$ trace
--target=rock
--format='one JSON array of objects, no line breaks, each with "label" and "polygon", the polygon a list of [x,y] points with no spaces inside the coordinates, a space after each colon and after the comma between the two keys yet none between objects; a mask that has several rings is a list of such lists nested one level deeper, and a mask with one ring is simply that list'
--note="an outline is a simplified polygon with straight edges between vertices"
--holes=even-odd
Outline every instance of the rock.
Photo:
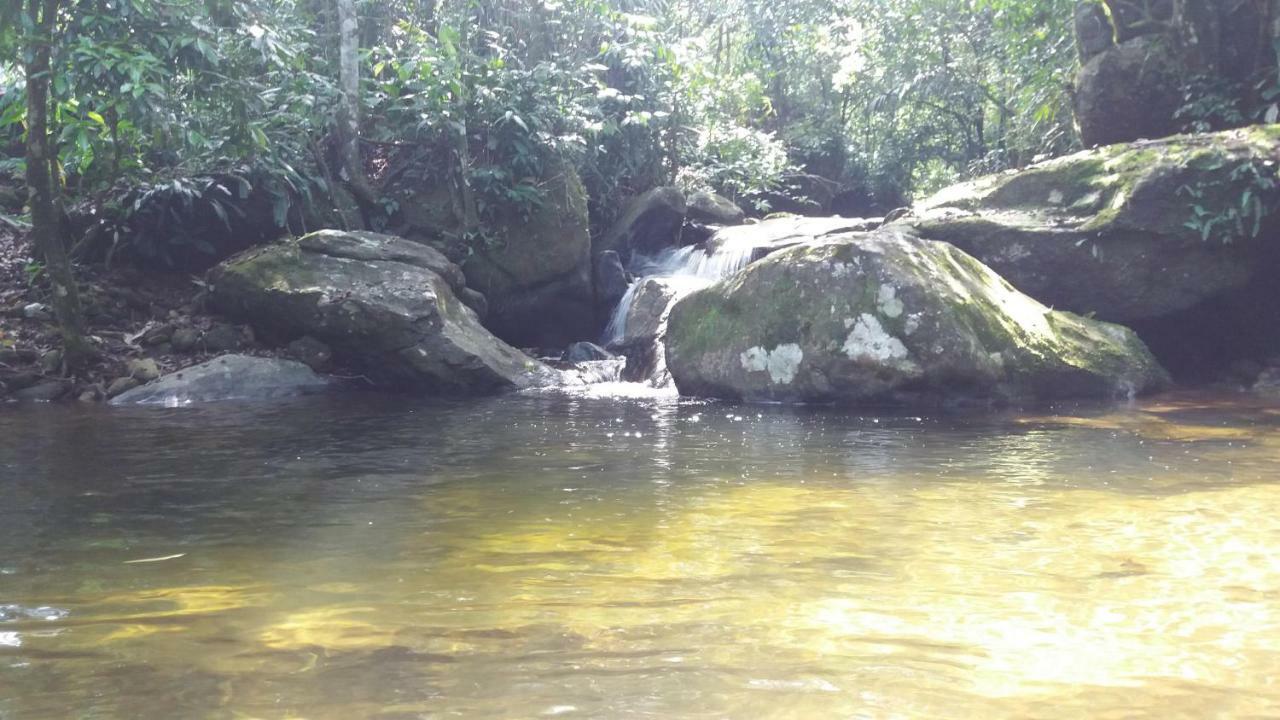
[{"label": "rock", "polygon": [[174,330],[170,339],[171,344],[175,352],[186,353],[192,352],[198,347],[200,339],[200,332],[194,328],[188,327],[181,327]]},{"label": "rock", "polygon": [[593,343],[585,341],[581,341],[572,344],[565,350],[561,357],[562,361],[573,363],[581,363],[595,361],[613,360],[615,356],[603,348]]},{"label": "rock", "polygon": [[332,352],[328,345],[310,336],[305,336],[290,343],[287,349],[291,357],[305,364],[317,372],[323,372],[331,367]]},{"label": "rock", "polygon": [[29,348],[0,348],[0,363],[8,365],[32,363],[37,361],[41,355],[36,350]]},{"label": "rock", "polygon": [[27,388],[36,384],[43,378],[42,374],[33,370],[19,370],[17,371],[0,371],[0,384],[2,384],[10,391],[15,391]]},{"label": "rock", "polygon": [[54,317],[51,309],[43,303],[33,302],[22,307],[22,314],[24,318],[42,321],[52,321]]},{"label": "rock", "polygon": [[630,263],[634,251],[645,255],[652,255],[665,248],[680,244],[680,233],[688,207],[683,193],[675,187],[659,187],[645,193],[632,201],[622,215],[595,245],[594,250],[597,255],[602,252],[611,251],[617,252],[624,264]]},{"label": "rock", "polygon": [[242,331],[231,325],[223,323],[217,323],[202,333],[201,340],[206,351],[213,353],[223,353],[238,350],[244,346]]},{"label": "rock", "polygon": [[610,250],[596,254],[595,265],[595,288],[598,306],[601,314],[606,314],[614,308],[626,292],[629,286],[628,275],[617,252]]},{"label": "rock", "polygon": [[738,225],[745,221],[745,213],[741,208],[728,199],[715,193],[700,191],[689,195],[687,205],[687,218],[694,222],[712,225]]},{"label": "rock", "polygon": [[316,374],[304,364],[288,360],[240,355],[224,355],[204,363],[169,374],[145,385],[131,389],[116,396],[110,402],[114,405],[154,405],[177,406],[194,403],[233,400],[261,400],[321,392],[331,387],[330,381]]},{"label": "rock", "polygon": [[627,362],[623,375],[626,380],[645,383],[657,387],[667,386],[671,379],[667,370],[663,348],[670,310],[676,301],[698,288],[698,283],[675,278],[648,277],[638,281],[633,289],[627,311],[619,324],[609,326],[611,338],[608,348],[626,356]]},{"label": "rock", "polygon": [[671,310],[666,336],[668,367],[681,394],[764,401],[911,404],[963,401],[1045,401],[1066,398],[1115,398],[1160,389],[1168,377],[1137,336],[1125,328],[1050,309],[1019,292],[982,264],[949,244],[919,239],[899,229],[884,229],[869,235],[852,233],[780,251],[728,279],[680,299]]},{"label": "rock", "polygon": [[149,328],[144,332],[140,338],[142,344],[148,346],[156,346],[169,342],[173,334],[174,330],[172,326],[167,324],[161,324]]},{"label": "rock", "polygon": [[86,388],[78,393],[77,400],[82,403],[95,403],[99,401],[100,397],[98,392],[95,388]]},{"label": "rock", "polygon": [[58,373],[63,363],[63,351],[54,349],[46,352],[41,355],[39,361],[39,365],[44,374],[51,375]]},{"label": "rock", "polygon": [[1173,116],[1183,102],[1183,88],[1186,78],[1181,61],[1170,40],[1160,36],[1141,36],[1105,50],[1087,62],[1079,72],[1075,80],[1074,109],[1085,146],[1114,144],[1144,138],[1161,138],[1177,132],[1180,122]]},{"label": "rock", "polygon": [[144,358],[140,359],[131,359],[126,362],[126,369],[128,376],[136,379],[143,383],[151,381],[160,377],[161,373],[155,360],[151,358]]},{"label": "rock", "polygon": [[[311,336],[329,345],[337,358],[360,369],[379,385],[453,394],[479,394],[558,383],[556,372],[496,338],[481,325],[474,311],[458,300],[447,279],[433,270],[434,261],[419,254],[415,243],[391,236],[321,230],[303,238],[254,250],[231,259],[210,272],[211,301],[222,313],[249,321],[263,335],[279,337]],[[353,242],[361,248],[361,259],[349,252]]]},{"label": "rock", "polygon": [[118,377],[109,384],[106,391],[106,395],[109,399],[140,386],[143,382],[132,376]]},{"label": "rock", "polygon": [[41,383],[13,392],[12,397],[18,400],[48,402],[58,400],[69,392],[72,388],[71,382],[66,380],[54,380]]},{"label": "rock", "polygon": [[826,217],[788,216],[768,219],[760,222],[741,226],[721,228],[706,243],[707,252],[714,253],[726,247],[737,246],[752,253],[752,260],[757,260],[779,250],[799,244],[812,242],[825,236],[856,231],[865,231],[878,227],[878,222],[873,219]]},{"label": "rock", "polygon": [[[1207,241],[1196,226],[1198,205],[1211,216],[1229,216],[1249,188],[1232,177],[1243,168],[1263,167],[1280,148],[1280,127],[1266,126],[1236,131],[1101,148],[1034,165],[1022,171],[990,176],[951,187],[917,205],[914,215],[901,220],[926,238],[951,242],[994,269],[1018,289],[1053,307],[1124,323],[1169,316],[1261,278],[1272,278],[1278,266],[1270,225],[1264,225],[1259,238],[1223,236],[1237,227],[1234,222],[1215,225]],[[1193,200],[1185,187],[1201,196]]]}]

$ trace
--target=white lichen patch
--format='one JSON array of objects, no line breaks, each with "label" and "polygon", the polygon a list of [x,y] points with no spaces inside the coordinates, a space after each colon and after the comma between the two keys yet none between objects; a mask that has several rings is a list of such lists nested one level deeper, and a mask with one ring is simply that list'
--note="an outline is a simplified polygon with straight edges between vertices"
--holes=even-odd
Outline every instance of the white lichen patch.
[{"label": "white lichen patch", "polygon": [[797,343],[786,343],[778,346],[771,351],[758,346],[750,348],[739,355],[742,368],[750,372],[768,372],[771,381],[775,384],[789,384],[794,381],[804,356],[803,351]]},{"label": "white lichen patch", "polygon": [[1065,195],[1061,190],[1055,189],[1049,192],[1048,203],[1052,205],[1062,205],[1065,200]]},{"label": "white lichen patch", "polygon": [[921,313],[913,313],[909,315],[904,324],[904,330],[907,335],[912,335],[919,329],[921,318]]},{"label": "white lichen patch", "polygon": [[878,318],[873,315],[864,313],[858,319],[844,342],[842,350],[851,359],[868,359],[879,362],[889,362],[908,358],[908,350],[900,340],[886,332]]},{"label": "white lichen patch", "polygon": [[880,286],[878,293],[877,303],[880,313],[890,318],[896,318],[900,316],[904,310],[904,306],[901,300],[896,297],[896,288],[888,284]]}]

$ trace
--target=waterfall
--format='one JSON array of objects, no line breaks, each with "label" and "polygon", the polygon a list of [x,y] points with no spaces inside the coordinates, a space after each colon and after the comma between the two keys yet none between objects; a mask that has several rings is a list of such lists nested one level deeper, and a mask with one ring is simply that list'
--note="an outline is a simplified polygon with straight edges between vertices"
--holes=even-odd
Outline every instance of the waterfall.
[{"label": "waterfall", "polygon": [[672,302],[686,294],[730,276],[746,267],[751,262],[760,242],[755,236],[743,234],[725,234],[712,239],[710,250],[699,245],[665,249],[655,256],[634,256],[628,269],[639,279],[632,283],[613,311],[604,336],[605,345],[619,343],[626,337],[627,321],[638,292],[647,279],[659,279],[673,290]]}]

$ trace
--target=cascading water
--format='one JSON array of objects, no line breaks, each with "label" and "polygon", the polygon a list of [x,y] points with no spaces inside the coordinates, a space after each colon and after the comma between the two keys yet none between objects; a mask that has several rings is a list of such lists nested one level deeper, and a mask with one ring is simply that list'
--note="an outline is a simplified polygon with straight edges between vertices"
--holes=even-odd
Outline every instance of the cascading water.
[{"label": "cascading water", "polygon": [[630,285],[613,312],[605,332],[604,340],[606,344],[615,344],[624,340],[627,329],[627,320],[639,291],[648,279],[658,279],[673,290],[672,302],[686,294],[730,276],[746,267],[751,261],[760,244],[754,236],[740,234],[717,237],[721,241],[714,244],[710,251],[701,246],[691,246],[665,249],[654,257],[635,256],[628,268],[638,279]]},{"label": "cascading water", "polygon": [[708,247],[694,246],[667,249],[652,257],[634,256],[628,269],[639,278],[631,284],[613,312],[605,332],[604,343],[613,350],[622,352],[628,357],[627,377],[655,388],[675,388],[666,369],[663,342],[668,314],[676,301],[694,291],[730,276],[746,267],[753,259],[761,244],[755,233],[723,232],[708,242]]}]

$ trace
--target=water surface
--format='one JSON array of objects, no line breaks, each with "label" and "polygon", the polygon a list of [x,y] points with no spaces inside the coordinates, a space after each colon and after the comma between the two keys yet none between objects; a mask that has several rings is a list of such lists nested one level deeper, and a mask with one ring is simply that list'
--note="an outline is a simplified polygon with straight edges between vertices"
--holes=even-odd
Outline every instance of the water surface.
[{"label": "water surface", "polygon": [[518,396],[460,405],[369,397],[175,409],[0,407],[0,718],[613,718],[1135,718],[1280,717],[1280,408],[1238,398],[1174,397],[1135,405],[1025,414],[925,417],[636,399]]}]

